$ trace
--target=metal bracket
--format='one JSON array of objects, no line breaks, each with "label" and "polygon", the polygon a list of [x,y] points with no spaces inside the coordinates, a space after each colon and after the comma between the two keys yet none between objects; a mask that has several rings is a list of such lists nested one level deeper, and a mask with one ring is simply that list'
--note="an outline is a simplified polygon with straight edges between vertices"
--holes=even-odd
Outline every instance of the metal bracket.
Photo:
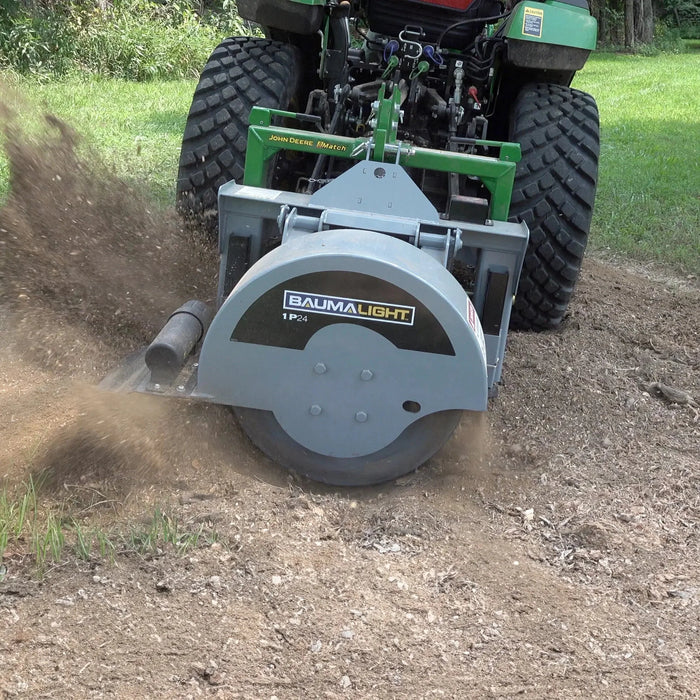
[{"label": "metal bracket", "polygon": [[470,139],[470,144],[498,148],[500,153],[498,158],[424,148],[411,145],[407,146],[397,140],[400,91],[394,90],[391,98],[386,98],[381,88],[376,129],[371,138],[354,138],[281,127],[270,126],[273,115],[296,120],[299,116],[291,112],[254,107],[251,111],[244,179],[246,185],[265,187],[267,180],[267,169],[271,158],[281,150],[299,151],[357,160],[392,161],[404,167],[455,173],[480,178],[491,194],[489,218],[507,222],[515,173],[516,164],[520,159],[520,145],[512,143]]}]

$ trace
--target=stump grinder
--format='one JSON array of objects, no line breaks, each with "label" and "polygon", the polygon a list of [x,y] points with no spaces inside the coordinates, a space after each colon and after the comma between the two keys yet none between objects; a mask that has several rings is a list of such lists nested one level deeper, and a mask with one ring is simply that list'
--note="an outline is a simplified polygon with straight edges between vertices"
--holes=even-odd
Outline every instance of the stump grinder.
[{"label": "stump grinder", "polygon": [[579,271],[589,231],[597,177],[598,117],[594,98],[569,86],[596,43],[597,26],[585,0],[533,0],[504,4],[495,0],[237,0],[239,15],[260,27],[260,36],[227,38],[212,53],[196,89],[184,132],[177,188],[179,208],[219,238],[220,266],[216,304],[189,301],[173,313],[153,343],[104,380],[107,387],[231,405],[244,431],[267,456],[298,473],[333,485],[365,485],[393,479],[422,465],[451,437],[463,411],[484,411],[501,378],[508,329],[554,329],[563,321]]}]

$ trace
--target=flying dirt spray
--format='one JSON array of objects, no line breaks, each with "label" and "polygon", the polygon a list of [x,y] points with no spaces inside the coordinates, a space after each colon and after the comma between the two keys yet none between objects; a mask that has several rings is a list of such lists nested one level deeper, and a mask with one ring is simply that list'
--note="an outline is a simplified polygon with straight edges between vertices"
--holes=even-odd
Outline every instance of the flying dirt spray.
[{"label": "flying dirt spray", "polygon": [[[167,311],[193,295],[206,299],[212,294],[215,254],[192,238],[173,213],[160,211],[111,172],[72,127],[52,115],[45,115],[40,134],[30,137],[20,127],[20,115],[2,103],[4,147],[9,167],[10,191],[0,213],[0,321],[3,361],[14,365],[17,375],[41,385],[41,394],[31,399],[23,389],[0,408],[10,441],[23,454],[29,448],[20,435],[37,431],[36,421],[43,422],[43,436],[55,430],[34,461],[33,468],[44,472],[48,485],[95,481],[122,486],[156,468],[172,466],[177,450],[173,448],[173,407],[134,397],[107,396],[91,387],[118,358],[153,336]],[[61,420],[42,412],[52,401],[54,391],[59,397]],[[7,102],[23,102],[14,94]]]}]

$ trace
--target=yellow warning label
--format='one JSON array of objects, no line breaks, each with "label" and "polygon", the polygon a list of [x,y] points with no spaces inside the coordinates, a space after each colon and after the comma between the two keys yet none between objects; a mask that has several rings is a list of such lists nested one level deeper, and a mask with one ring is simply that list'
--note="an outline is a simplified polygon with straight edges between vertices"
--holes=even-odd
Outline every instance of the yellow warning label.
[{"label": "yellow warning label", "polygon": [[543,19],[544,15],[544,10],[527,7],[524,10],[522,34],[528,36],[537,38],[541,38],[542,34]]}]

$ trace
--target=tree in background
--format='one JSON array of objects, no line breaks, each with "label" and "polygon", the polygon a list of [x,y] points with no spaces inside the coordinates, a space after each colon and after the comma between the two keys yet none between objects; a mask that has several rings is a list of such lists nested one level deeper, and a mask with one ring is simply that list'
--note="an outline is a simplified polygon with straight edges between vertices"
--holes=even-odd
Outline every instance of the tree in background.
[{"label": "tree in background", "polygon": [[663,3],[663,11],[661,15],[669,26],[672,26],[678,29],[683,37],[696,39],[700,38],[700,0],[666,0]]},{"label": "tree in background", "polygon": [[632,49],[639,44],[649,44],[653,42],[656,12],[652,0],[593,0],[591,4],[591,11],[598,21],[599,25],[599,38],[601,43],[609,45],[623,45]]},{"label": "tree in background", "polygon": [[[225,33],[234,33],[236,22],[242,28],[236,14],[235,0],[0,0],[0,67],[9,65],[25,70],[40,67],[62,71],[60,66],[71,62],[72,44],[87,42],[86,35],[99,31],[104,35],[111,34],[111,39],[117,44],[120,35],[133,33],[129,17],[138,18],[142,25],[142,33],[147,34],[147,27],[183,26],[182,38],[188,41],[195,22]],[[589,0],[592,13],[599,23],[599,43],[603,46],[618,47],[625,46],[632,50],[653,44],[657,18],[674,28],[675,34],[688,38],[700,38],[700,0]],[[88,61],[88,70],[94,64],[99,69],[99,59]],[[154,66],[155,72],[165,72],[168,66]],[[135,44],[153,43],[140,38]],[[115,21],[115,17],[123,19],[122,25]],[[662,44],[667,31],[660,34]],[[509,0],[508,5],[514,5],[516,0]]]}]

